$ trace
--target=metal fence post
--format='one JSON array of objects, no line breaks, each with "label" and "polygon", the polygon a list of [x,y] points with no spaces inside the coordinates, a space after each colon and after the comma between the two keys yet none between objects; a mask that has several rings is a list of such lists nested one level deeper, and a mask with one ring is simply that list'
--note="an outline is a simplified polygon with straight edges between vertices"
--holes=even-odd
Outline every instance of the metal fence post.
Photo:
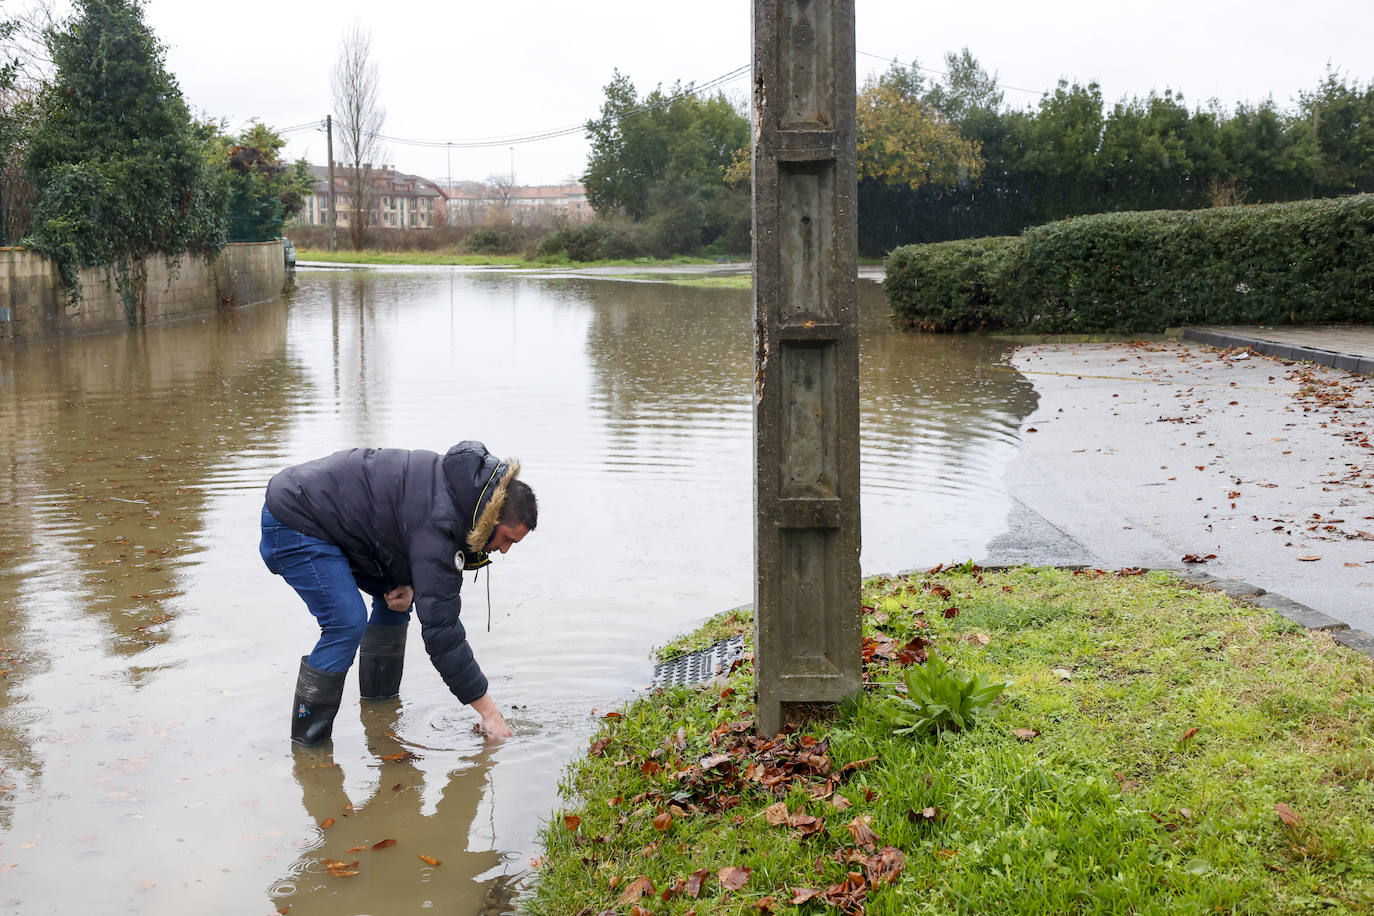
[{"label": "metal fence post", "polygon": [[854,0],[754,0],[753,276],[755,313],[755,556],[756,660],[759,734],[773,735],[786,723],[796,704],[835,703],[861,689],[858,392]]}]

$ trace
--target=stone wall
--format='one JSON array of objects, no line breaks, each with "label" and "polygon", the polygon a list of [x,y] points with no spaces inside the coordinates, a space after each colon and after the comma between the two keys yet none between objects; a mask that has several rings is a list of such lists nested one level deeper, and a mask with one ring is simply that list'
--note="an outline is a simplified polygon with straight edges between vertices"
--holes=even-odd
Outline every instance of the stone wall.
[{"label": "stone wall", "polygon": [[[129,328],[124,307],[110,272],[101,268],[80,271],[81,301],[71,304],[53,263],[28,249],[0,247],[0,347],[47,339]],[[286,281],[283,243],[279,241],[229,244],[212,262],[190,254],[171,264],[157,256],[145,260],[146,285],[138,311],[139,323],[156,324],[209,313],[218,308],[253,303],[272,298],[281,292]]]}]

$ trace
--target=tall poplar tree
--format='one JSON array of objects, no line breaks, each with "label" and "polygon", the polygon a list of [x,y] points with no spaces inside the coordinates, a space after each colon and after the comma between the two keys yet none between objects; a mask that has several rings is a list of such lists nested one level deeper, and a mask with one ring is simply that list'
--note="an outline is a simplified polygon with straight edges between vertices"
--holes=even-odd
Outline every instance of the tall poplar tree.
[{"label": "tall poplar tree", "polygon": [[145,277],[143,258],[158,254],[173,260],[189,252],[211,256],[223,247],[227,239],[226,187],[223,169],[211,168],[205,156],[204,133],[191,118],[176,82],[164,67],[164,48],[144,21],[142,0],[75,0],[73,17],[45,36],[56,72],[39,97],[37,122],[25,162],[39,194],[26,244],[54,260],[74,300],[80,298],[77,270],[93,266],[111,269],[131,326],[139,322]]}]

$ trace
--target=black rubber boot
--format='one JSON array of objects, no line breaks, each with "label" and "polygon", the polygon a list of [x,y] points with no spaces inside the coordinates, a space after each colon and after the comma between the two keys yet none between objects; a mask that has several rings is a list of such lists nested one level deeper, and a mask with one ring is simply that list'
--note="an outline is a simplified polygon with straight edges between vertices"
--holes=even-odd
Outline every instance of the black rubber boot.
[{"label": "black rubber boot", "polygon": [[368,624],[359,651],[359,678],[360,698],[369,700],[390,699],[398,696],[403,671],[404,655],[408,626]]},{"label": "black rubber boot", "polygon": [[294,699],[291,736],[293,741],[302,745],[314,745],[329,739],[332,734],[332,724],[339,708],[346,673],[329,673],[320,671],[307,664],[306,657],[302,657]]}]

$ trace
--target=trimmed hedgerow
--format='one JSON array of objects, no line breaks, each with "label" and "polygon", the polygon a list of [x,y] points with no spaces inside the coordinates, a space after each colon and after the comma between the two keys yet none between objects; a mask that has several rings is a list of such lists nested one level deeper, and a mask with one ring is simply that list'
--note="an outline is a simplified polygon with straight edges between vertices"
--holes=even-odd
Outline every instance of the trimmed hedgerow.
[{"label": "trimmed hedgerow", "polygon": [[911,327],[938,332],[1003,328],[1052,333],[1097,332],[1161,332],[1170,327],[1199,324],[1304,324],[1330,322],[1372,323],[1374,313],[1374,194],[1333,199],[1192,211],[1164,211],[1099,214],[1035,227],[1014,238],[987,239],[903,247],[888,256],[885,289],[895,318]]}]

